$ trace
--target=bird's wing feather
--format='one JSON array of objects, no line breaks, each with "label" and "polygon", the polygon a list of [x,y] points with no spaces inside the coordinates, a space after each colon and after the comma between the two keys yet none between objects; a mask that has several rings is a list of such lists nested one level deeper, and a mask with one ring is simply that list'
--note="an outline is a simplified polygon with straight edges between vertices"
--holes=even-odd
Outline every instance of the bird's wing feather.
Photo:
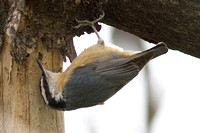
[{"label": "bird's wing feather", "polygon": [[124,82],[124,81],[128,82],[129,81],[136,76],[139,72],[139,67],[133,62],[131,58],[120,58],[118,59],[105,61],[100,63],[96,63],[97,66],[95,71],[104,77],[111,82],[116,83],[121,83],[120,81]]},{"label": "bird's wing feather", "polygon": [[82,107],[86,107],[96,105],[99,103],[103,102],[112,96],[127,83],[139,73],[139,69],[136,64],[132,62],[130,58],[119,58],[121,59],[110,60],[98,63],[93,63],[87,64],[83,66],[77,67],[73,72],[66,86],[64,87],[66,88],[63,93],[65,93],[66,98],[72,98],[70,99],[66,99],[69,105],[69,107],[74,109]]}]

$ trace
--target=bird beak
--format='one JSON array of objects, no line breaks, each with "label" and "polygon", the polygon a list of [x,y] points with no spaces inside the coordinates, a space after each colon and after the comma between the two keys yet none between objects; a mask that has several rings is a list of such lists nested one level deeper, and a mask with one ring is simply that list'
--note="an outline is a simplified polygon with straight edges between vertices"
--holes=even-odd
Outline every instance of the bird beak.
[{"label": "bird beak", "polygon": [[36,60],[39,66],[42,71],[44,76],[47,77],[46,70],[37,58]]}]

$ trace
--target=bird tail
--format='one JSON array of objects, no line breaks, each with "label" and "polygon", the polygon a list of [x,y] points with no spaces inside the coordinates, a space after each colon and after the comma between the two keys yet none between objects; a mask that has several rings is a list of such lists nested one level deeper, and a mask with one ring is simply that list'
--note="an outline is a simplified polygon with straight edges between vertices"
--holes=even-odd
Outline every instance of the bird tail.
[{"label": "bird tail", "polygon": [[159,42],[156,46],[152,48],[142,52],[142,53],[146,53],[146,52],[154,50],[154,52],[155,50],[154,55],[152,59],[164,54],[168,52],[168,48],[164,42]]},{"label": "bird tail", "polygon": [[148,61],[157,57],[166,53],[167,53],[168,49],[165,43],[161,42],[157,44],[158,45],[154,47],[140,53],[138,53],[134,55],[133,56],[132,60],[138,65],[140,70],[148,63]]}]

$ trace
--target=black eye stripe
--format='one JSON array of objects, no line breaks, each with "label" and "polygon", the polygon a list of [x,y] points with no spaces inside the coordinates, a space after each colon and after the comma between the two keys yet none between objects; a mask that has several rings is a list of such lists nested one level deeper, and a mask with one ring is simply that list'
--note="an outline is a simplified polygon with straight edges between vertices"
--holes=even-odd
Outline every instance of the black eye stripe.
[{"label": "black eye stripe", "polygon": [[54,97],[53,99],[52,96],[49,90],[49,86],[47,81],[45,77],[43,77],[42,80],[43,80],[43,84],[42,85],[45,91],[45,94],[48,102],[50,107],[51,105],[52,108],[61,109],[59,110],[64,110],[65,106],[66,106],[65,101],[61,99],[58,101],[56,101]]},{"label": "black eye stripe", "polygon": [[47,84],[46,78],[43,77],[42,79],[43,81],[43,87],[45,91],[45,94],[48,101],[51,101],[52,97],[50,92],[49,89],[48,82]]}]

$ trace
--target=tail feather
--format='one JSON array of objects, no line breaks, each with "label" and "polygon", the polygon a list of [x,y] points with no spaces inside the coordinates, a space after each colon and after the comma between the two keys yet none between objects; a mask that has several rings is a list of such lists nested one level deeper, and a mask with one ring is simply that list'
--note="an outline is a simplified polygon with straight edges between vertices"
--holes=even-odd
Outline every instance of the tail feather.
[{"label": "tail feather", "polygon": [[138,53],[134,55],[133,56],[132,60],[138,65],[140,70],[147,64],[149,60],[153,59],[163,54],[167,53],[168,49],[165,43],[161,42],[162,43],[158,43],[158,45],[152,48],[147,50],[140,53]]},{"label": "tail feather", "polygon": [[154,55],[152,59],[164,54],[168,52],[168,49],[165,43],[164,42],[160,42],[157,44],[158,45],[154,47],[143,52],[141,53],[145,53],[152,50],[155,50]]}]

